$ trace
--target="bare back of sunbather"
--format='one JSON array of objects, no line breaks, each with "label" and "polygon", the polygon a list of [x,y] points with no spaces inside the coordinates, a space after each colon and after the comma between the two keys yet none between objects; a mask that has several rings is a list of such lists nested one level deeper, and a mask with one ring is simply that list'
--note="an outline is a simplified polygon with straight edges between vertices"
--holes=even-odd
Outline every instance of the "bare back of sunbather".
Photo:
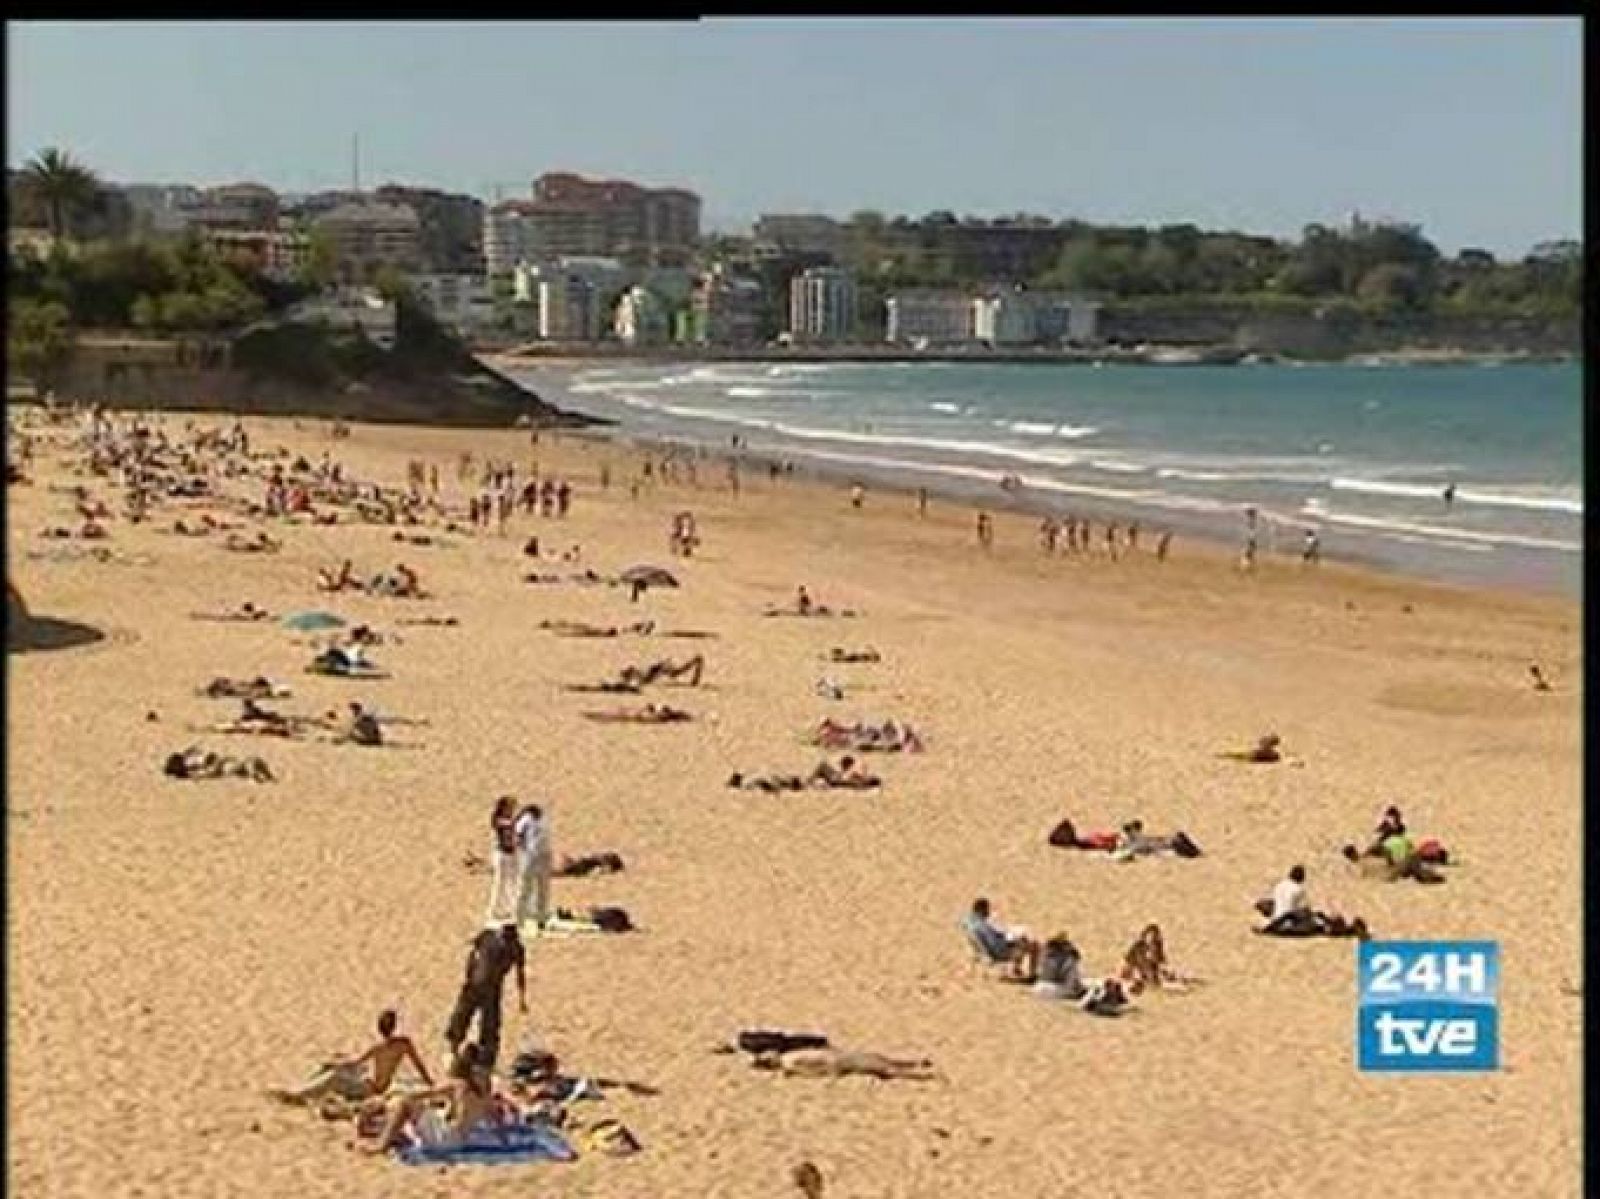
[{"label": "bare back of sunbather", "polygon": [[805,1077],[841,1077],[849,1075],[862,1075],[883,1080],[931,1081],[937,1078],[931,1062],[924,1060],[898,1059],[870,1051],[853,1051],[830,1048],[809,1048],[757,1055],[753,1063],[757,1068],[778,1070],[787,1075]]}]

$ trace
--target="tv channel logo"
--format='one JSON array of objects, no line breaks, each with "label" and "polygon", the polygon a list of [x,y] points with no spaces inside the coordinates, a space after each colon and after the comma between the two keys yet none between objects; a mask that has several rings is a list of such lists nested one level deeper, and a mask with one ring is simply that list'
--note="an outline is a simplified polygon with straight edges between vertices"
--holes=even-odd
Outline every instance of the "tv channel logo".
[{"label": "tv channel logo", "polygon": [[1361,1071],[1432,1071],[1465,1072],[1491,1071],[1499,1068],[1498,1021],[1499,953],[1496,941],[1369,941],[1359,945],[1358,1062]]}]

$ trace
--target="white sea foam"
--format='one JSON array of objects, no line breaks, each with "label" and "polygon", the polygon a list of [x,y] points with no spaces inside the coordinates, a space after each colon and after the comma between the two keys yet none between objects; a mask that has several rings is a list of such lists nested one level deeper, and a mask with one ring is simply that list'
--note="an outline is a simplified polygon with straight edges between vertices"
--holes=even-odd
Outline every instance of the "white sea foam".
[{"label": "white sea foam", "polygon": [[1582,542],[1507,533],[1491,533],[1461,528],[1444,527],[1419,522],[1426,518],[1389,519],[1326,511],[1321,518],[1330,523],[1371,530],[1381,533],[1408,534],[1438,542],[1454,541],[1490,547],[1502,546],[1582,553]]},{"label": "white sea foam", "polygon": [[[1558,512],[1581,516],[1584,510],[1582,497],[1546,488],[1529,488],[1512,491],[1502,490],[1484,490],[1471,485],[1459,486],[1454,496],[1456,503],[1509,507],[1540,511]],[[1334,478],[1329,485],[1336,491],[1404,498],[1442,499],[1444,490],[1442,485],[1362,479]]]}]

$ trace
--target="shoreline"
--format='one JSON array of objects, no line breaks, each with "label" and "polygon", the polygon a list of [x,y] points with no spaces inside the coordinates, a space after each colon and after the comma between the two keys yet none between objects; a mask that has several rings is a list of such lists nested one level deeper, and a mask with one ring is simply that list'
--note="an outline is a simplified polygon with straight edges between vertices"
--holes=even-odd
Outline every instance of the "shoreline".
[{"label": "shoreline", "polygon": [[[805,447],[732,450],[729,445],[642,429],[609,417],[609,423],[581,430],[588,437],[661,451],[696,447],[721,468],[735,456],[757,471],[773,460],[794,463],[796,475],[820,488],[844,494],[855,481],[876,492],[914,499],[920,485],[910,477],[925,474],[929,497],[962,510],[971,522],[979,511],[1038,519],[1047,514],[1063,515],[1067,504],[1036,489],[1005,493],[988,481],[957,479],[931,466],[866,466],[829,459],[827,452]],[[1568,584],[1557,578],[1508,577],[1506,572],[1473,572],[1465,562],[1456,572],[1445,568],[1452,559],[1442,553],[1434,555],[1431,571],[1425,563],[1408,564],[1325,544],[1321,564],[1308,569],[1299,562],[1298,547],[1278,549],[1273,538],[1287,547],[1303,523],[1277,522],[1263,519],[1264,536],[1256,570],[1351,570],[1406,583],[1429,584],[1452,591],[1534,597],[1581,605],[1581,562],[1577,579]],[[1096,497],[1072,497],[1072,514],[1096,521],[1097,531],[1108,519],[1124,526],[1133,519],[1152,542],[1162,529],[1171,529],[1180,551],[1193,547],[1232,570],[1241,550],[1240,541],[1219,531],[1215,520],[1180,512],[1163,512],[1157,521],[1130,504]],[[561,365],[546,364],[550,373],[541,379],[538,392],[563,411],[582,411],[582,401],[567,389],[576,372],[596,365],[588,359]]]}]

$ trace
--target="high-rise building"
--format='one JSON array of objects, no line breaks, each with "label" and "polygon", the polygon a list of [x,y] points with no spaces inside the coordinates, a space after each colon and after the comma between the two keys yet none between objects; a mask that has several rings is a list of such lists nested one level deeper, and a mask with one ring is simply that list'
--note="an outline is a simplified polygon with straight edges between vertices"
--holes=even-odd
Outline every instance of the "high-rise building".
[{"label": "high-rise building", "polygon": [[856,319],[856,289],[851,275],[842,269],[833,267],[812,267],[795,276],[790,282],[790,309],[789,332],[795,342],[832,342],[848,340],[854,335]]},{"label": "high-rise building", "polygon": [[549,173],[534,181],[531,200],[512,200],[492,207],[484,218],[484,252],[490,275],[507,276],[520,261],[537,262],[565,256],[622,256],[642,262],[669,262],[686,254],[698,241],[701,202],[694,193],[675,188],[653,189],[618,180],[590,180],[570,173]]},{"label": "high-rise building", "polygon": [[378,188],[372,195],[380,202],[407,205],[415,211],[419,219],[420,253],[424,268],[439,275],[484,273],[485,205],[475,197],[432,189],[389,184]]},{"label": "high-rise building", "polygon": [[541,279],[538,285],[538,333],[541,340],[561,342],[588,342],[598,340],[600,333],[600,305],[595,284],[579,275],[563,272],[553,272],[550,277]]},{"label": "high-rise building", "polygon": [[761,331],[765,302],[764,292],[758,279],[731,271],[719,264],[699,277],[691,295],[686,324],[687,340],[702,344],[739,346],[757,344],[762,340]]},{"label": "high-rise building", "polygon": [[1034,297],[1018,288],[1009,288],[995,291],[972,300],[972,323],[974,340],[993,346],[1031,344],[1038,339]]}]

